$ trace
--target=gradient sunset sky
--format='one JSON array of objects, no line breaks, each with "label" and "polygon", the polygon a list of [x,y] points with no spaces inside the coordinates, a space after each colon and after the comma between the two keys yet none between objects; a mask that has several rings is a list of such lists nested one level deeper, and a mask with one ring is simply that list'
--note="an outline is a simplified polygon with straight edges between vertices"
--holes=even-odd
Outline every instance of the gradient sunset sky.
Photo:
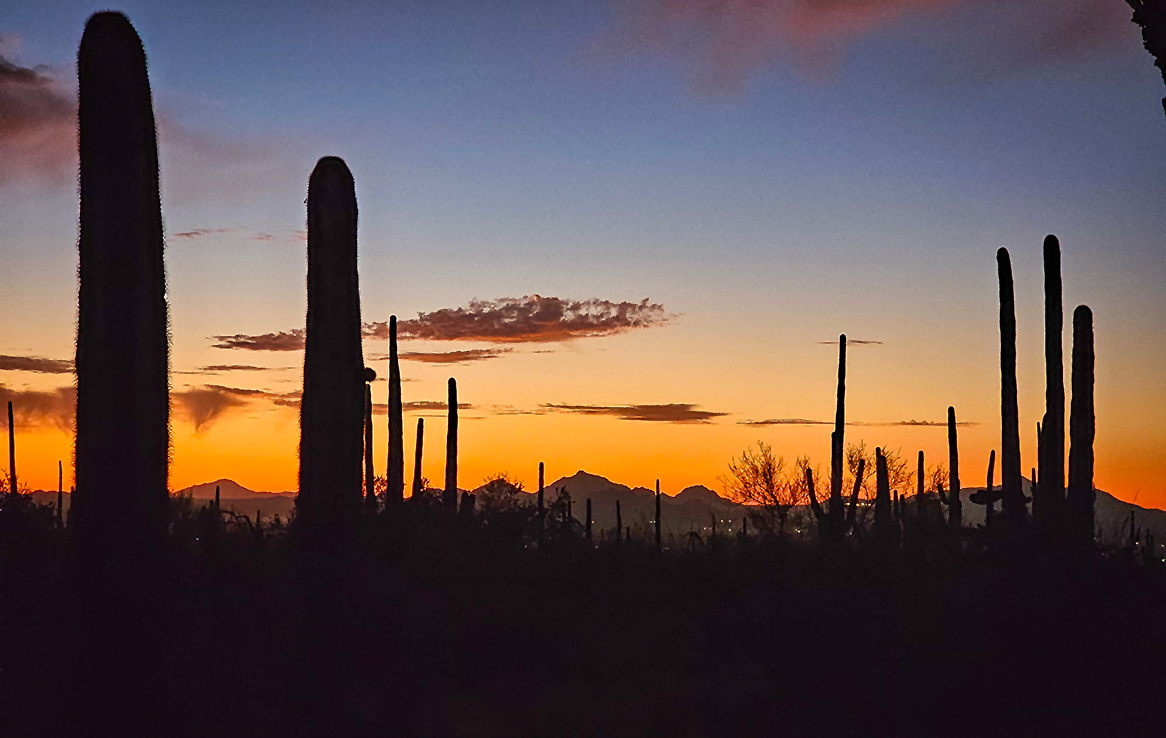
[{"label": "gradient sunset sky", "polygon": [[[363,320],[377,324],[395,313],[417,338],[402,341],[408,479],[416,416],[427,416],[425,476],[443,478],[445,379],[457,376],[461,402],[461,487],[503,470],[533,486],[541,459],[551,479],[582,469],[631,485],[661,484],[671,494],[692,483],[719,489],[729,458],[762,439],[790,461],[802,454],[828,466],[838,334],[850,337],[847,438],[946,461],[946,407],[958,409],[964,486],[983,485],[988,453],[1000,443],[996,248],[1010,249],[1016,278],[1023,469],[1035,466],[1035,425],[1043,412],[1042,238],[1052,232],[1062,239],[1068,379],[1072,308],[1091,306],[1097,335],[1097,487],[1141,505],[1166,507],[1166,126],[1161,79],[1122,0],[562,0],[371,2],[142,2],[120,3],[145,42],[159,128],[172,338],[172,490],[224,477],[258,490],[295,490],[302,352],[296,349],[305,314],[305,204],[307,177],[320,155],[342,155],[357,180]],[[0,393],[16,402],[20,476],[34,488],[56,488],[58,458],[70,464],[77,263],[76,50],[87,17],[106,3],[8,3],[0,17]],[[365,362],[386,377],[386,342],[374,328],[365,340]],[[374,400],[384,404],[387,385],[376,382]]]}]

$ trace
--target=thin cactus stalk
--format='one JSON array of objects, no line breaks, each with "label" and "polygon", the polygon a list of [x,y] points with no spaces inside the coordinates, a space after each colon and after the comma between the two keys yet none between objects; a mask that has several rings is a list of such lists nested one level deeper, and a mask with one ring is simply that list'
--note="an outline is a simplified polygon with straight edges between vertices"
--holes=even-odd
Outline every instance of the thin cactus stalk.
[{"label": "thin cactus stalk", "polygon": [[307,312],[301,423],[299,490],[296,519],[303,527],[306,547],[336,548],[348,542],[362,506],[363,408],[364,363],[362,354],[360,304],[357,263],[357,209],[354,178],[342,158],[324,157],[318,161],[309,179],[307,204],[308,216]]},{"label": "thin cactus stalk", "polygon": [[424,425],[423,418],[418,418],[415,449],[415,458],[412,490],[411,494],[413,498],[419,500],[422,490],[422,463],[423,457]]},{"label": "thin cactus stalk", "polygon": [[589,545],[592,541],[592,502],[591,498],[586,498],[585,511],[586,516],[585,525],[585,539]]},{"label": "thin cactus stalk", "polygon": [[457,471],[458,437],[458,404],[456,380],[449,377],[448,384],[448,409],[446,459],[444,498],[445,507],[452,510],[456,509],[458,501]]},{"label": "thin cactus stalk", "polygon": [[953,530],[958,530],[963,527],[964,504],[960,497],[960,457],[959,438],[956,431],[955,408],[949,405],[947,409],[947,464],[948,482],[951,486],[951,490],[948,494],[947,511],[947,524]]},{"label": "thin cactus stalk", "polygon": [[1011,264],[1007,249],[1002,247],[997,251],[1000,309],[1001,416],[1001,496],[1004,519],[1014,534],[1025,522],[1027,515],[1022,485],[1016,367],[1016,325],[1014,288]]},{"label": "thin cactus stalk", "polygon": [[216,513],[221,509],[220,504],[220,486],[216,485],[215,491],[214,504],[214,509]]},{"label": "thin cactus stalk", "polygon": [[811,508],[813,514],[819,525],[819,530],[821,534],[825,535],[825,528],[824,521],[826,517],[817,498],[816,489],[812,470],[807,466],[804,477]]},{"label": "thin cactus stalk", "polygon": [[371,384],[366,383],[364,389],[364,460],[365,502],[367,509],[371,512],[375,512],[377,505],[375,490],[375,473],[373,459],[373,432]]},{"label": "thin cactus stalk", "polygon": [[922,521],[929,521],[930,513],[930,501],[926,493],[925,486],[925,460],[924,453],[921,449],[918,453],[917,474],[916,513],[918,518]]},{"label": "thin cactus stalk", "polygon": [[1054,235],[1048,235],[1043,245],[1045,303],[1045,336],[1046,404],[1040,447],[1038,453],[1039,487],[1034,490],[1033,519],[1050,535],[1062,525],[1065,501],[1065,402],[1063,344],[1063,310],[1060,243]]},{"label": "thin cactus stalk", "polygon": [[985,489],[987,502],[986,515],[986,525],[990,526],[994,518],[996,494],[994,488],[994,478],[996,454],[995,450],[990,451],[990,458],[987,470],[987,476]]},{"label": "thin cactus stalk", "polygon": [[537,506],[536,510],[540,528],[542,527],[546,512],[544,495],[545,481],[545,467],[543,462],[539,462],[538,484],[537,499]]},{"label": "thin cactus stalk", "polygon": [[865,458],[860,458],[856,473],[851,495],[846,524],[848,530],[854,531],[856,523],[856,515],[859,493],[861,489],[865,472],[865,466],[866,462]]},{"label": "thin cactus stalk", "polygon": [[87,22],[78,53],[80,183],[79,292],[76,362],[77,388],[75,466],[77,491],[70,520],[85,586],[82,594],[79,681],[87,686],[75,713],[79,735],[107,734],[115,730],[127,735],[162,734],[160,708],[164,698],[161,635],[162,605],[159,563],[165,544],[168,505],[169,397],[167,309],[156,131],[144,47],[128,18],[118,12],[95,13]]},{"label": "thin cactus stalk", "polygon": [[655,518],[654,523],[655,531],[655,544],[657,552],[662,552],[661,521],[661,497],[660,482],[657,478],[655,493]]},{"label": "thin cactus stalk", "polygon": [[885,456],[880,448],[875,448],[876,462],[876,493],[874,531],[876,537],[884,538],[891,534],[894,524],[893,518],[894,512],[889,483],[889,475]]},{"label": "thin cactus stalk", "polygon": [[16,468],[15,436],[15,427],[12,401],[7,401],[9,453],[9,490],[11,494],[17,494],[18,490]]},{"label": "thin cactus stalk", "polygon": [[1072,393],[1070,423],[1069,483],[1068,487],[1069,533],[1070,539],[1080,545],[1091,545],[1093,541],[1095,492],[1093,487],[1094,465],[1095,416],[1094,401],[1095,367],[1093,318],[1090,308],[1081,305],[1074,312],[1072,363]]},{"label": "thin cactus stalk", "polygon": [[617,544],[621,539],[623,534],[622,515],[620,500],[616,499],[616,530]]},{"label": "thin cactus stalk", "polygon": [[1031,469],[1032,513],[1034,522],[1046,531],[1050,528],[1047,510],[1038,479],[1044,479],[1044,472],[1045,452],[1042,422],[1047,426],[1048,415],[1046,412],[1042,421],[1036,424],[1037,440],[1037,466]]},{"label": "thin cactus stalk", "polygon": [[64,524],[63,509],[63,462],[59,460],[58,490],[56,516],[56,524],[58,529],[63,529]]},{"label": "thin cactus stalk", "polygon": [[846,364],[846,352],[847,340],[844,333],[839,338],[839,351],[837,381],[835,426],[831,438],[831,476],[829,506],[829,515],[832,527],[838,529],[831,531],[834,536],[840,535],[844,516],[843,483],[844,460],[845,396]]},{"label": "thin cactus stalk", "polygon": [[386,489],[385,498],[387,504],[394,504],[403,500],[404,488],[403,407],[401,389],[401,376],[397,343],[397,319],[395,315],[390,317],[389,326],[389,373],[388,380],[389,388],[388,411],[388,457],[386,471]]}]

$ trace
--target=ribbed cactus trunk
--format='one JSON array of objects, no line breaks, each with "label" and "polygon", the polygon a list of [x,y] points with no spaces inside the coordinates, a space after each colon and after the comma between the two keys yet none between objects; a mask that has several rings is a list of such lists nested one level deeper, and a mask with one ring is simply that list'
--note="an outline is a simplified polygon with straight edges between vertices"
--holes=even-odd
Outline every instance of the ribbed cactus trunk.
[{"label": "ribbed cactus trunk", "polygon": [[373,452],[374,448],[373,440],[372,405],[371,384],[366,382],[364,389],[364,490],[366,508],[371,512],[376,512],[377,504],[375,489],[375,472],[373,460]]},{"label": "ribbed cactus trunk", "polygon": [[337,157],[320,158],[310,177],[307,198],[308,226],[307,318],[301,421],[299,492],[297,500],[297,520],[301,525],[306,546],[335,548],[348,540],[362,505],[362,434],[364,374],[357,261],[357,206],[354,180],[345,162]]},{"label": "ribbed cactus trunk", "polygon": [[586,516],[585,525],[585,539],[589,545],[592,541],[592,502],[591,498],[586,498],[585,509]]},{"label": "ribbed cactus trunk", "polygon": [[12,401],[7,401],[7,407],[8,429],[9,451],[9,490],[12,495],[18,492],[16,468],[15,435],[15,429],[13,407]]},{"label": "ribbed cactus trunk", "polygon": [[58,490],[56,514],[56,524],[58,529],[63,529],[64,522],[63,511],[63,462],[59,461]]},{"label": "ribbed cactus trunk", "polygon": [[1048,235],[1043,245],[1045,300],[1045,338],[1046,406],[1038,454],[1039,485],[1034,491],[1033,518],[1046,536],[1054,535],[1063,525],[1065,498],[1065,400],[1063,346],[1063,309],[1060,244],[1056,236]]},{"label": "ribbed cactus trunk", "polygon": [[446,456],[445,481],[443,499],[445,507],[451,510],[456,510],[458,499],[457,459],[458,449],[458,405],[456,379],[450,378],[448,382],[448,410]]},{"label": "ribbed cactus trunk", "polygon": [[167,311],[156,133],[145,53],[136,31],[121,13],[94,14],[87,22],[78,53],[80,180],[79,293],[76,363],[77,393],[75,458],[77,486],[71,518],[81,582],[79,682],[83,687],[75,712],[77,735],[159,735],[164,696],[161,643],[162,611],[159,563],[165,543],[168,496],[169,407]]},{"label": "ribbed cactus trunk", "polygon": [[948,412],[949,477],[950,491],[948,511],[949,519],[949,526],[954,530],[959,530],[962,526],[962,503],[960,495],[961,489],[959,471],[959,461],[957,427],[955,408],[949,405]]},{"label": "ribbed cactus trunk", "polygon": [[395,315],[390,317],[389,326],[389,373],[388,380],[389,388],[388,411],[388,458],[386,470],[387,483],[386,496],[386,504],[395,504],[403,500],[404,488],[403,407],[401,389],[401,376],[397,343],[397,319]]},{"label": "ribbed cactus trunk", "polygon": [[1094,532],[1094,514],[1095,494],[1093,486],[1095,423],[1094,395],[1095,367],[1093,317],[1090,309],[1083,305],[1076,308],[1073,318],[1073,339],[1071,375],[1072,389],[1070,428],[1069,480],[1067,501],[1070,539],[1079,545],[1085,546],[1092,545]]},{"label": "ribbed cactus trunk", "polygon": [[877,538],[888,538],[894,531],[894,511],[889,482],[889,475],[885,456],[880,448],[875,448],[876,462],[876,491],[874,533]]},{"label": "ribbed cactus trunk", "polygon": [[986,487],[985,489],[987,502],[986,513],[986,526],[991,526],[994,519],[995,512],[994,477],[996,458],[996,453],[994,449],[990,452],[990,457],[987,470]]},{"label": "ribbed cactus trunk", "polygon": [[540,461],[539,465],[537,498],[536,503],[536,512],[539,535],[539,540],[541,541],[544,528],[545,516],[546,511],[544,495],[545,475],[545,470],[544,463]]},{"label": "ribbed cactus trunk", "polygon": [[835,426],[831,438],[831,476],[829,505],[830,535],[834,537],[841,537],[843,533],[844,502],[842,489],[844,468],[845,391],[846,369],[846,353],[847,339],[843,333],[839,338],[839,352],[837,378]]},{"label": "ribbed cactus trunk", "polygon": [[617,543],[620,542],[623,535],[622,514],[620,501],[616,499],[616,525]]},{"label": "ribbed cactus trunk", "polygon": [[655,544],[657,552],[662,552],[661,521],[661,497],[660,482],[658,478],[656,481],[655,500],[655,517],[654,521],[655,531]]},{"label": "ribbed cactus trunk", "polygon": [[422,468],[423,452],[424,430],[423,418],[418,418],[415,449],[415,458],[412,491],[412,497],[419,499],[422,489]]},{"label": "ribbed cactus trunk", "polygon": [[1017,534],[1026,521],[1027,511],[1022,486],[1016,368],[1016,326],[1013,276],[1008,250],[1002,247],[997,251],[1000,308],[1001,426],[1001,481],[1002,515],[1012,534]]}]

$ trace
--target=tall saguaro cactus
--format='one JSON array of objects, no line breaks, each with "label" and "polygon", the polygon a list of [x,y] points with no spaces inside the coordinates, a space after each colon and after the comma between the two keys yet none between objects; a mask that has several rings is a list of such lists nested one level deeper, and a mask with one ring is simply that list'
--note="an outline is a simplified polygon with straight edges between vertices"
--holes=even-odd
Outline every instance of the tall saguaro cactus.
[{"label": "tall saguaro cactus", "polygon": [[376,513],[377,505],[375,490],[375,477],[373,457],[373,432],[371,384],[366,382],[364,389],[364,418],[363,422],[364,434],[364,492],[366,506],[370,512]]},{"label": "tall saguaro cactus", "polygon": [[1072,540],[1084,546],[1093,542],[1095,493],[1093,487],[1095,423],[1094,391],[1095,367],[1093,316],[1089,307],[1082,305],[1075,309],[1073,319],[1073,338],[1071,380],[1072,390],[1070,429],[1069,479],[1067,505],[1069,510],[1069,534]]},{"label": "tall saguaro cactus", "polygon": [[458,499],[457,463],[458,447],[458,404],[456,380],[451,377],[448,381],[448,408],[445,483],[443,498],[445,507],[451,510],[456,510]]},{"label": "tall saguaro cactus", "polygon": [[949,526],[954,530],[959,530],[962,526],[962,501],[960,496],[961,488],[959,470],[959,458],[956,414],[953,406],[949,406],[948,411],[949,476],[950,494],[948,507],[949,519]]},{"label": "tall saguaro cactus", "polygon": [[1049,534],[1060,525],[1065,501],[1064,483],[1065,451],[1064,447],[1065,409],[1063,350],[1063,312],[1060,243],[1054,235],[1048,235],[1043,245],[1045,300],[1045,337],[1046,407],[1038,451],[1039,486],[1034,490],[1033,519]]},{"label": "tall saguaro cactus", "polygon": [[422,489],[422,467],[423,451],[424,429],[423,418],[418,418],[415,449],[415,458],[412,491],[412,497],[419,499]]},{"label": "tall saguaro cactus", "polygon": [[893,535],[895,527],[893,518],[894,514],[889,481],[889,474],[885,457],[881,448],[875,448],[876,464],[876,494],[874,532],[876,537],[885,538]]},{"label": "tall saguaro cactus", "polygon": [[78,670],[82,693],[77,695],[75,735],[159,735],[164,696],[163,684],[161,575],[158,566],[165,541],[168,497],[169,407],[167,310],[157,144],[145,52],[139,36],[124,14],[105,12],[93,15],[86,24],[78,55],[80,180],[79,293],[76,363],[77,394],[75,458],[77,486],[70,518],[81,572]]},{"label": "tall saguaro cactus", "polygon": [[1002,437],[1001,454],[1001,495],[1004,520],[1014,532],[1025,523],[1027,515],[1022,486],[1016,368],[1016,326],[1013,276],[1008,250],[1002,247],[997,251],[1000,308],[1001,426]]},{"label": "tall saguaro cactus", "polygon": [[10,494],[14,494],[18,493],[16,466],[15,437],[15,429],[13,407],[12,401],[7,401],[7,408],[8,431],[9,449],[9,490]]},{"label": "tall saguaro cactus", "polygon": [[386,494],[386,504],[398,503],[403,499],[404,487],[403,405],[401,391],[401,378],[397,342],[397,319],[395,315],[390,317],[389,326],[389,373],[388,380],[389,388],[388,411],[388,458],[386,472],[387,485]]},{"label": "tall saguaro cactus", "polygon": [[834,533],[840,535],[843,521],[844,505],[842,488],[844,463],[845,393],[846,367],[846,350],[847,340],[844,333],[839,338],[839,350],[836,401],[835,427],[831,437],[831,480],[829,504],[829,516],[833,525],[840,529]]},{"label": "tall saguaro cactus", "polygon": [[308,240],[307,305],[304,383],[301,407],[300,486],[296,513],[303,526],[307,545],[342,542],[361,508],[361,479],[364,366],[362,352],[357,257],[357,207],[354,178],[343,160],[334,156],[319,159],[309,179],[307,206],[308,216]]},{"label": "tall saguaro cactus", "polygon": [[662,551],[661,520],[661,492],[659,479],[657,479],[655,493],[655,517],[654,522],[655,544],[657,552]]}]

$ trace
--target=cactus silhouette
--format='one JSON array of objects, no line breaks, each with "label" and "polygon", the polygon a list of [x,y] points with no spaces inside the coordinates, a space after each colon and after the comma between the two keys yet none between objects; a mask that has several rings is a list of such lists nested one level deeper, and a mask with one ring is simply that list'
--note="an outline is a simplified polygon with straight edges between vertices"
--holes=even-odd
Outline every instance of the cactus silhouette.
[{"label": "cactus silhouette", "polygon": [[[1164,82],[1166,82],[1166,5],[1159,0],[1126,0],[1134,12],[1131,20],[1141,28],[1144,48],[1156,59],[1154,63],[1162,75]],[[1166,111],[1166,98],[1162,99],[1163,106]]]},{"label": "cactus silhouette", "polygon": [[366,508],[370,511],[375,513],[377,506],[374,484],[375,474],[373,460],[373,439],[372,406],[371,384],[367,382],[364,387],[363,419],[364,439],[364,495]]},{"label": "cactus silhouette", "polygon": [[877,538],[887,538],[893,535],[895,524],[893,518],[895,513],[890,489],[889,476],[886,459],[881,449],[876,447],[875,451],[876,463],[876,491],[874,533]]},{"label": "cactus silhouette", "polygon": [[1033,519],[1046,535],[1052,535],[1062,524],[1065,496],[1065,442],[1064,438],[1065,418],[1065,402],[1063,344],[1063,312],[1060,244],[1055,235],[1048,235],[1043,245],[1045,300],[1045,338],[1046,404],[1038,450],[1039,485],[1033,489]]},{"label": "cactus silhouette", "polygon": [[389,322],[389,375],[388,379],[389,389],[388,412],[388,446],[386,504],[398,503],[403,499],[404,485],[403,408],[401,390],[401,378],[397,342],[397,317],[392,315]]},{"label": "cactus silhouette", "polygon": [[592,502],[591,498],[586,498],[585,509],[586,516],[585,525],[585,538],[588,544],[590,544],[592,540]]},{"label": "cactus silhouette", "polygon": [[18,491],[16,470],[15,429],[13,409],[13,405],[12,401],[7,401],[9,453],[9,490],[10,494],[16,494]]},{"label": "cactus silhouette", "polygon": [[616,533],[617,543],[620,542],[623,535],[622,514],[620,501],[617,498],[616,503]]},{"label": "cactus silhouette", "polygon": [[546,510],[545,505],[544,493],[545,479],[545,471],[544,462],[539,462],[538,484],[536,510],[540,530],[542,529]]},{"label": "cactus silhouette", "polygon": [[1095,423],[1094,398],[1094,336],[1092,311],[1082,304],[1075,309],[1073,319],[1073,339],[1071,375],[1072,391],[1070,418],[1069,482],[1068,486],[1069,532],[1070,539],[1079,545],[1091,545],[1093,540],[1095,493],[1093,487]]},{"label": "cactus silhouette", "polygon": [[973,503],[986,505],[985,520],[985,528],[992,527],[995,513],[995,502],[1001,499],[1002,493],[994,488],[994,478],[996,458],[996,453],[994,449],[990,453],[985,489],[975,493],[969,498]]},{"label": "cactus silhouette", "polygon": [[416,437],[414,471],[411,496],[419,500],[422,489],[422,471],[424,428],[423,418],[418,418]]},{"label": "cactus silhouette", "polygon": [[456,510],[458,501],[457,471],[458,435],[458,406],[456,381],[453,377],[448,379],[448,408],[445,483],[443,501],[446,508],[452,510]]},{"label": "cactus silhouette", "polygon": [[1016,326],[1013,276],[1008,250],[1002,247],[997,251],[1000,308],[1001,424],[1002,439],[1001,454],[1001,496],[1004,519],[1012,534],[1017,534],[1027,518],[1026,501],[1022,491],[1016,368]]},{"label": "cactus silhouette", "polygon": [[354,179],[344,161],[334,156],[319,159],[309,179],[307,204],[308,218],[307,314],[301,421],[299,489],[297,512],[307,546],[338,544],[346,539],[362,506],[362,437],[364,366],[362,354],[357,255],[357,208]]},{"label": "cactus silhouette", "polygon": [[78,734],[156,735],[165,694],[162,685],[160,558],[165,544],[168,500],[169,405],[167,309],[156,131],[144,47],[129,20],[121,13],[105,12],[93,15],[86,24],[78,52],[80,186],[79,289],[76,368],[77,384],[75,465],[77,490],[70,519],[83,583],[78,681],[86,687],[75,712]]},{"label": "cactus silhouette", "polygon": [[662,551],[661,524],[661,497],[660,482],[657,478],[655,493],[655,517],[654,521],[655,543],[657,552]]},{"label": "cactus silhouette", "polygon": [[833,529],[832,534],[839,537],[842,533],[842,520],[844,513],[844,504],[842,491],[844,458],[845,398],[846,363],[846,337],[843,333],[839,338],[839,353],[837,375],[836,406],[835,426],[831,438],[831,474],[829,508],[829,516]]},{"label": "cactus silhouette", "polygon": [[64,524],[63,511],[63,462],[59,460],[58,491],[56,513],[56,524],[58,529],[63,529]]},{"label": "cactus silhouette", "polygon": [[956,414],[953,406],[949,406],[948,411],[949,477],[950,488],[948,502],[949,526],[954,530],[959,530],[962,526],[962,501],[960,496],[961,490],[959,471],[959,458]]}]

